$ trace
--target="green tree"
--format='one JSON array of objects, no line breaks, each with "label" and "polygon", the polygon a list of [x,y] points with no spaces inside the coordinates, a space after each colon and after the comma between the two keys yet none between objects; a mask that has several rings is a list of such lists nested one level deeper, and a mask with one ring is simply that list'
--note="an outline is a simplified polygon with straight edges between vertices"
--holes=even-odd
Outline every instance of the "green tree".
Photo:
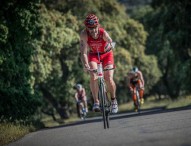
[{"label": "green tree", "polygon": [[190,35],[191,29],[190,27],[191,23],[191,2],[188,0],[182,1],[178,0],[172,1],[166,0],[168,1],[163,1],[153,0],[152,5],[153,11],[147,14],[145,18],[145,24],[146,28],[149,32],[150,36],[147,43],[147,52],[157,55],[160,68],[162,72],[162,82],[164,86],[165,86],[169,96],[173,98],[177,98],[181,94],[190,93],[191,85],[190,87],[191,75],[191,59],[190,48],[191,44],[189,40],[191,39]]},{"label": "green tree", "polygon": [[37,2],[29,1],[22,3],[18,1],[9,1],[0,1],[0,33],[1,31],[0,40],[0,98],[0,120],[16,121],[17,120],[26,120],[30,119],[33,114],[35,113],[36,109],[39,104],[39,98],[37,92],[33,92],[29,82],[31,75],[29,70],[29,66],[31,63],[31,55],[33,51],[30,40],[33,39],[33,34],[36,28],[35,25],[35,17],[37,13],[38,8],[36,7]]},{"label": "green tree", "polygon": [[73,92],[72,88],[75,83],[75,79],[74,78],[75,72],[73,72],[75,66],[74,65],[78,60],[77,56],[79,52],[77,48],[79,37],[75,30],[78,28],[76,17],[72,16],[70,13],[62,14],[58,11],[54,10],[48,10],[42,3],[40,11],[40,18],[37,25],[38,29],[38,33],[36,33],[36,38],[32,42],[36,53],[33,56],[33,62],[30,67],[33,76],[33,84],[38,90],[42,92],[44,98],[51,103],[52,107],[56,109],[56,111],[60,114],[61,118],[67,118],[68,116],[65,107],[73,101],[71,97]]}]

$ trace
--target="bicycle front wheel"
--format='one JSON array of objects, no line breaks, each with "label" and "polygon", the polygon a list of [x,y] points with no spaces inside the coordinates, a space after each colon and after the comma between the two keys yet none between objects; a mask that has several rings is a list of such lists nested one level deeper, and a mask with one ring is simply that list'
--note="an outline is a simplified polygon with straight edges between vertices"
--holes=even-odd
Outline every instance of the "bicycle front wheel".
[{"label": "bicycle front wheel", "polygon": [[99,98],[101,102],[100,104],[102,112],[103,121],[104,127],[104,129],[109,128],[109,114],[106,109],[107,108],[106,105],[106,95],[105,86],[103,82],[101,81],[103,80],[100,80],[99,85]]}]

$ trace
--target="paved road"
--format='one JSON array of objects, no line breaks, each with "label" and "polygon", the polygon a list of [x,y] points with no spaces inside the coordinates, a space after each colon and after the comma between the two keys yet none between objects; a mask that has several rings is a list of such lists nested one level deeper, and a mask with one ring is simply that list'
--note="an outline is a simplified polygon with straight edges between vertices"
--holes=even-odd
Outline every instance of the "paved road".
[{"label": "paved road", "polygon": [[7,146],[191,146],[191,108],[168,110],[156,109],[143,111],[141,114],[131,113],[118,114],[111,116],[111,128],[106,130],[103,129],[103,125],[100,117],[87,119],[86,121],[80,121],[74,124],[67,125],[43,130],[37,132],[31,133],[27,135],[21,139]]}]

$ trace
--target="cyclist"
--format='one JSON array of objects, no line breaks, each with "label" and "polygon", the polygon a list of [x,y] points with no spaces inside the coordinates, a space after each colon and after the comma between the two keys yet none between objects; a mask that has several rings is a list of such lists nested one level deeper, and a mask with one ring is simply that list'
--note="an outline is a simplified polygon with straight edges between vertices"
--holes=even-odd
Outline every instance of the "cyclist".
[{"label": "cyclist", "polygon": [[[82,30],[80,34],[80,44],[81,58],[84,68],[85,71],[88,71],[90,69],[97,69],[97,63],[99,63],[98,53],[99,51],[100,58],[103,64],[103,68],[106,69],[114,68],[114,60],[112,48],[112,40],[107,32],[100,26],[98,17],[97,16],[93,14],[89,14],[85,19],[84,23],[85,27],[86,28]],[[111,101],[112,107],[112,113],[117,113],[118,111],[118,106],[116,98],[116,87],[115,83],[113,79],[114,70],[109,70],[104,72],[104,77],[107,87],[109,94],[110,92],[112,103]],[[98,112],[100,111],[98,95],[98,85],[97,80],[98,78],[96,73],[90,72],[90,87],[93,97],[94,100],[93,111]]]},{"label": "cyclist", "polygon": [[75,99],[75,100],[77,104],[77,109],[78,107],[77,111],[79,111],[78,114],[78,116],[83,109],[86,114],[88,111],[87,104],[87,100],[86,95],[85,88],[83,88],[81,84],[76,84],[75,88],[76,90],[75,97],[74,95]]},{"label": "cyclist", "polygon": [[133,67],[131,71],[128,74],[128,86],[131,92],[132,98],[134,102],[134,107],[136,112],[137,111],[136,98],[136,93],[132,91],[134,91],[134,87],[135,89],[137,85],[139,89],[139,91],[140,101],[142,105],[144,102],[144,97],[143,99],[144,89],[144,81],[142,73],[138,68],[139,67]]}]

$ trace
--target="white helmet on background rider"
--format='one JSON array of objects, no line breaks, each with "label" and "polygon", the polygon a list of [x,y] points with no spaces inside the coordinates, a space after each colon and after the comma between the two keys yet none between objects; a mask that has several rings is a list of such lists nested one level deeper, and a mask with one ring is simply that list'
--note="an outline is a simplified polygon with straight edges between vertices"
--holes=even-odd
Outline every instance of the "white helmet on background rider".
[{"label": "white helmet on background rider", "polygon": [[136,73],[140,70],[137,69],[139,68],[135,66],[135,67],[132,68],[132,72],[135,73]]},{"label": "white helmet on background rider", "polygon": [[82,89],[82,85],[80,84],[76,84],[76,89],[79,89],[77,90]]}]

